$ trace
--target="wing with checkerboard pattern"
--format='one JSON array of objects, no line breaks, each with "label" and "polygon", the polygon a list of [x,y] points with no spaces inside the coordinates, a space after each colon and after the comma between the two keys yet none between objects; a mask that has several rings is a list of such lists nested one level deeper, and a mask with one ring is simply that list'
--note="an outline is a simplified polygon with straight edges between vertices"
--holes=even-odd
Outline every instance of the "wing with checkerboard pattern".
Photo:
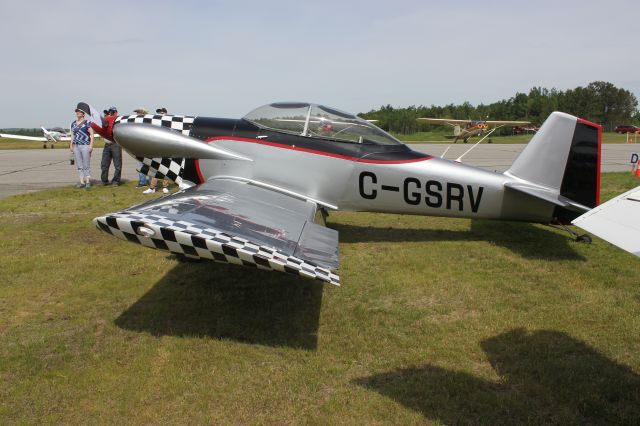
[{"label": "wing with checkerboard pattern", "polygon": [[338,267],[338,232],[314,223],[318,206],[314,203],[243,182],[227,179],[212,181],[114,213],[95,218],[94,222],[98,228],[123,240],[193,258],[205,259],[289,273],[338,285],[340,277],[331,271]]}]

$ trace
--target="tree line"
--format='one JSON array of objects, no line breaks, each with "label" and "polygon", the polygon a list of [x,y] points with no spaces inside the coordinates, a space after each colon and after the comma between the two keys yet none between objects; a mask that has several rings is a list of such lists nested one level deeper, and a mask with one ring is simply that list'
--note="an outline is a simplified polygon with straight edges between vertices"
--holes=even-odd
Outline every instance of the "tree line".
[{"label": "tree line", "polygon": [[524,120],[540,125],[552,111],[562,111],[601,124],[605,131],[611,131],[616,126],[622,124],[640,124],[640,113],[637,108],[638,102],[634,94],[609,82],[596,81],[585,86],[563,91],[552,88],[533,87],[528,93],[517,93],[511,98],[488,104],[479,104],[475,106],[467,102],[460,105],[450,104],[443,106],[411,106],[403,108],[395,108],[390,105],[383,106],[378,109],[359,114],[362,118],[378,120],[377,125],[387,131],[405,134],[433,130],[435,127],[416,121],[418,117],[461,119]]}]

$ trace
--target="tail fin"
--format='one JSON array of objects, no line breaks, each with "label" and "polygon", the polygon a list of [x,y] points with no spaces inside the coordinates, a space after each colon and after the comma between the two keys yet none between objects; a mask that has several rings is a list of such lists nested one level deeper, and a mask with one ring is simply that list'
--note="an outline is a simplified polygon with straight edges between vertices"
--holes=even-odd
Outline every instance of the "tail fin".
[{"label": "tail fin", "polygon": [[41,126],[45,139],[51,142],[55,142],[55,138],[51,135],[47,129],[42,126]]},{"label": "tail fin", "polygon": [[[506,174],[534,184],[543,188],[545,194],[555,193],[560,201],[556,203],[554,218],[566,224],[580,215],[575,210],[596,207],[599,203],[600,181],[600,162],[602,129],[600,125],[560,112],[554,112],[549,116],[540,129],[517,158]],[[521,190],[535,196],[531,190]],[[516,184],[513,188],[518,189]]]}]

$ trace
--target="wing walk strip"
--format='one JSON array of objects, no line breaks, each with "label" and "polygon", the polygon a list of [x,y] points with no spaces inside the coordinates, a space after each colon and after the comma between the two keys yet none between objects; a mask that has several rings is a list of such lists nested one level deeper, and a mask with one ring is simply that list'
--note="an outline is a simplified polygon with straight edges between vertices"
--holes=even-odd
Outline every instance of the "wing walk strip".
[{"label": "wing walk strip", "polygon": [[[299,258],[283,254],[272,248],[255,244],[245,239],[228,235],[210,228],[202,228],[190,222],[171,220],[160,216],[136,213],[116,213],[94,219],[95,225],[101,230],[126,241],[138,243],[147,247],[163,250],[193,258],[203,259],[289,273],[310,279],[315,279],[340,286],[340,277],[327,269],[314,265]],[[154,235],[150,237],[139,235],[136,231],[141,225],[154,231]]]}]

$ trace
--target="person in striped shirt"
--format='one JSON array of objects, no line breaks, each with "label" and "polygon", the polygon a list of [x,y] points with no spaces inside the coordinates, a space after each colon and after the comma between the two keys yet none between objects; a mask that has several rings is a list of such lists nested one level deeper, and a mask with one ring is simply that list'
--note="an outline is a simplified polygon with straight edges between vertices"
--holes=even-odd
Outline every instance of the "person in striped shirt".
[{"label": "person in striped shirt", "polygon": [[85,119],[85,112],[80,109],[76,108],[76,120],[71,123],[71,131],[72,135],[69,148],[74,154],[80,181],[76,184],[76,188],[88,188],[91,186],[90,179],[90,165],[91,153],[93,149],[93,130],[89,121]]}]

